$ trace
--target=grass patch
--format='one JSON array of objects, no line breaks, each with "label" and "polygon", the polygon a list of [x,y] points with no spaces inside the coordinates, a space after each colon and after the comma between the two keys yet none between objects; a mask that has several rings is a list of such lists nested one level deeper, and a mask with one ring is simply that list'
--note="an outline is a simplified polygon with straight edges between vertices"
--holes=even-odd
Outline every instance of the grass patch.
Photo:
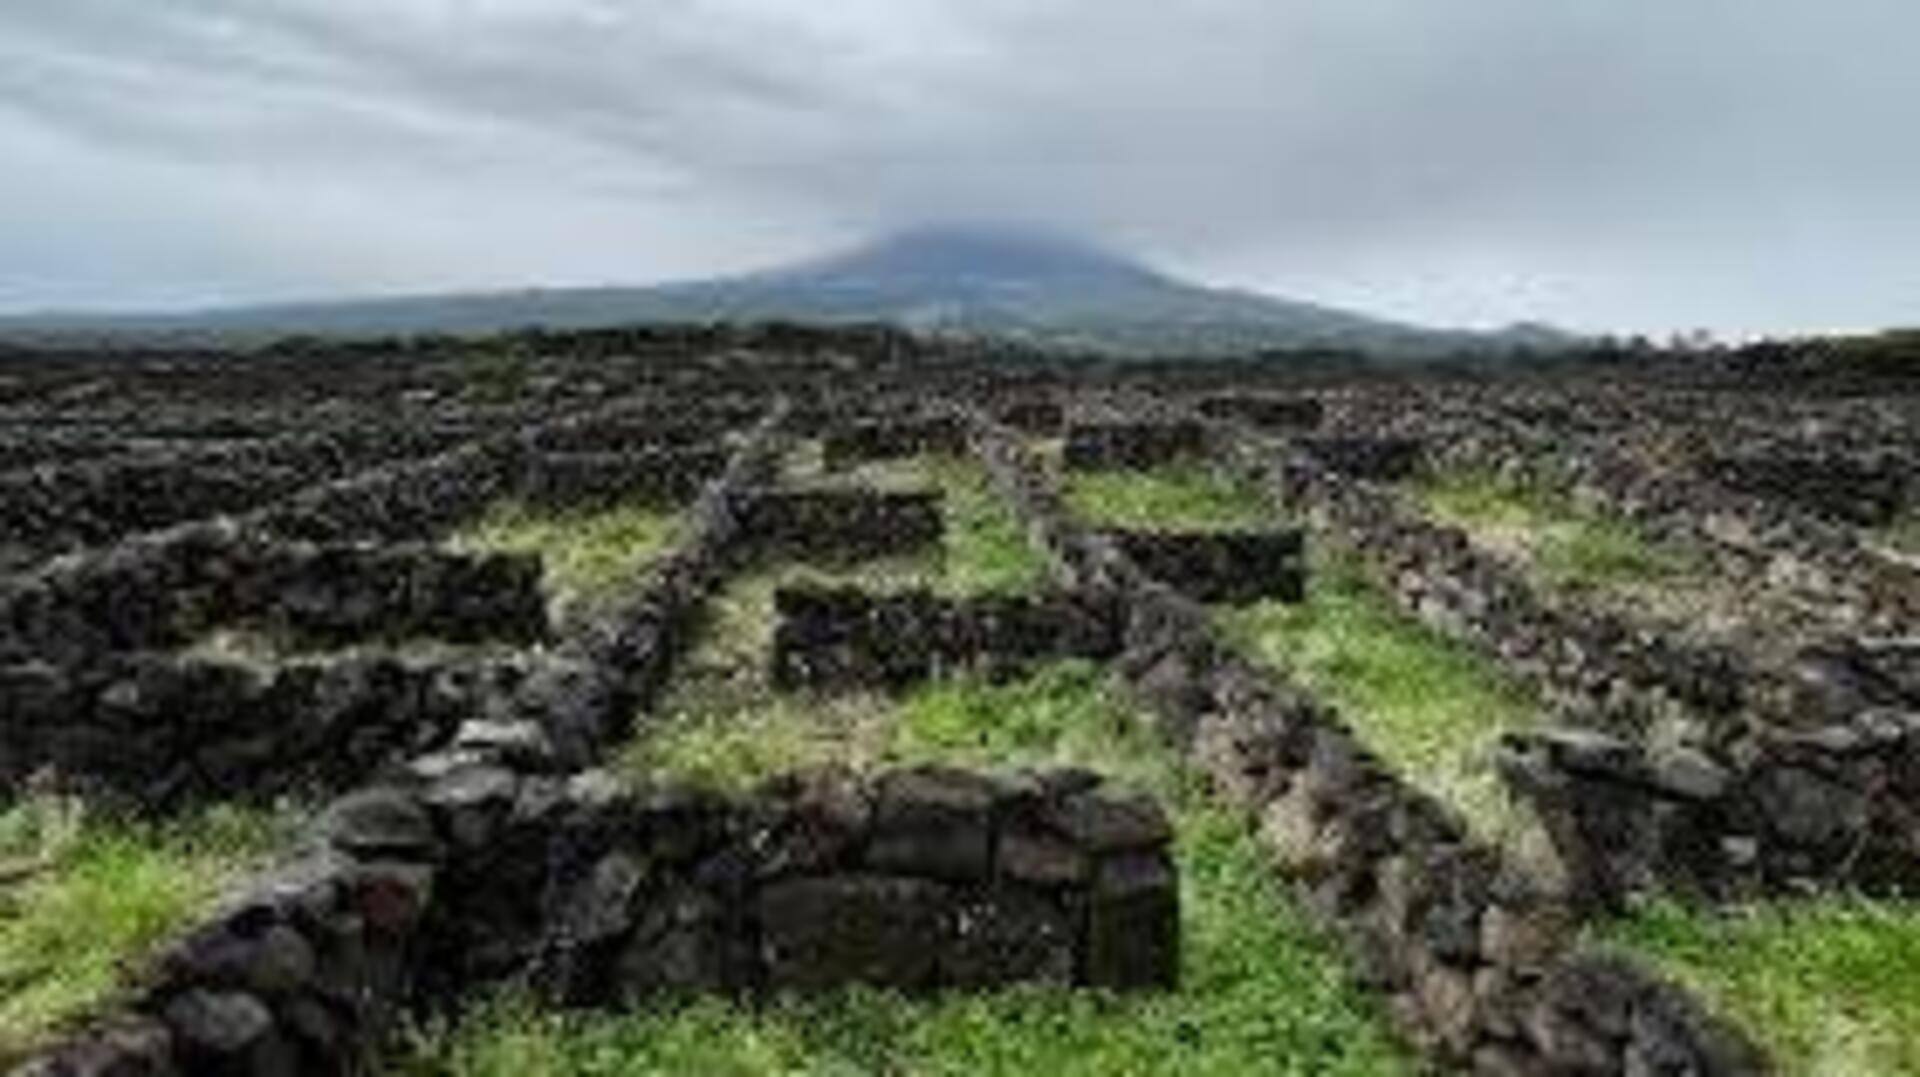
[{"label": "grass patch", "polygon": [[1920,906],[1834,897],[1717,911],[1694,909],[1669,901],[1654,902],[1596,931],[1597,941],[1641,957],[1703,997],[1765,1046],[1786,1074],[1857,1077],[1920,1073]]},{"label": "grass patch", "polygon": [[1414,488],[1415,496],[1431,517],[1467,531],[1477,539],[1524,559],[1549,585],[1574,590],[1600,588],[1618,584],[1652,582],[1678,575],[1690,568],[1683,555],[1650,542],[1632,522],[1581,506],[1565,493],[1535,484],[1509,480],[1485,471],[1455,471],[1421,481]]},{"label": "grass patch", "polygon": [[1042,584],[1048,568],[1046,557],[1030,538],[1011,505],[996,494],[983,467],[974,462],[935,457],[927,462],[927,472],[934,485],[944,493],[944,574],[947,591],[957,594],[1015,594],[1033,591]]},{"label": "grass patch", "polygon": [[1222,629],[1246,654],[1287,670],[1318,695],[1336,705],[1364,742],[1399,774],[1459,810],[1483,840],[1506,841],[1522,823],[1492,765],[1492,753],[1502,733],[1536,723],[1538,705],[1477,654],[1408,617],[1351,560],[1328,556],[1315,559],[1306,602],[1295,605],[1269,601],[1216,613]]},{"label": "grass patch", "polygon": [[731,794],[744,793],[775,774],[833,763],[869,769],[886,759],[894,714],[892,700],[866,693],[834,696],[776,693],[765,686],[740,679],[716,680],[672,694],[658,723],[621,755],[616,768],[623,773],[652,780],[683,783]]},{"label": "grass patch", "polygon": [[87,815],[76,802],[36,798],[0,812],[0,878],[11,876],[17,881],[0,884],[0,1068],[15,1060],[64,1023],[82,1016],[112,995],[126,970],[136,966],[162,942],[186,928],[233,881],[281,841],[287,826],[270,815],[221,807],[169,824],[136,823]]},{"label": "grass patch", "polygon": [[514,501],[495,506],[481,521],[455,536],[450,543],[453,549],[477,553],[496,552],[531,553],[543,557],[545,587],[558,603],[569,604],[607,592],[633,580],[646,566],[680,538],[683,521],[679,511],[647,505],[626,505],[593,512],[540,513]]},{"label": "grass patch", "polygon": [[1049,564],[1043,552],[1032,542],[1012,507],[996,495],[985,469],[970,458],[931,454],[866,463],[828,478],[826,485],[849,485],[893,491],[934,490],[942,495],[943,535],[939,548],[832,570],[812,567],[778,566],[768,571],[787,572],[788,577],[857,582],[871,591],[923,588],[949,596],[1028,593],[1043,584]]},{"label": "grass patch", "polygon": [[710,998],[619,1016],[553,1013],[518,997],[500,997],[456,1027],[427,1029],[398,1072],[486,1075],[693,1074],[1220,1074],[1289,1073],[1372,1075],[1411,1072],[1412,1066],[1386,1032],[1378,1003],[1352,986],[1332,940],[1313,930],[1280,889],[1244,820],[1210,802],[1199,783],[1133,719],[1098,667],[1067,661],[1006,685],[964,677],[912,692],[896,701],[876,758],[887,763],[939,759],[971,765],[1079,763],[1158,794],[1173,812],[1182,882],[1182,987],[1175,993],[1133,996],[1032,987],[915,1000],[882,991],[854,990],[819,998],[780,997],[760,1006]]},{"label": "grass patch", "polygon": [[1271,525],[1276,514],[1256,485],[1224,470],[1199,461],[1182,461],[1138,471],[1069,472],[1065,477],[1065,495],[1069,508],[1080,518],[1099,526],[1164,530],[1220,530],[1253,529]]},{"label": "grass patch", "polygon": [[1920,556],[1920,511],[1910,510],[1897,517],[1893,522],[1879,529],[1874,536],[1879,542],[1897,551],[1914,556]]}]

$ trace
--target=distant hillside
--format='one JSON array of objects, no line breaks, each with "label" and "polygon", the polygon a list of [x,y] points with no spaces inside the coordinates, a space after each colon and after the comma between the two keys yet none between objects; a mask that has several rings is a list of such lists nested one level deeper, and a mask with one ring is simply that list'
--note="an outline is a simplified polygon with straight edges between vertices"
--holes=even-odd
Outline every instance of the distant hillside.
[{"label": "distant hillside", "polygon": [[0,319],[0,338],[40,341],[106,336],[251,342],[286,334],[346,335],[491,332],[534,326],[565,330],[647,322],[765,321],[886,322],[930,333],[1002,336],[1034,344],[1135,355],[1236,354],[1274,349],[1341,348],[1392,356],[1437,354],[1465,349],[1556,348],[1575,340],[1548,328],[1523,326],[1492,334],[1428,329],[1250,292],[1197,287],[1094,247],[1057,237],[1003,229],[931,228],[907,232],[834,257],[746,275],[648,287],[608,287],[372,299],[161,314],[42,315]]}]

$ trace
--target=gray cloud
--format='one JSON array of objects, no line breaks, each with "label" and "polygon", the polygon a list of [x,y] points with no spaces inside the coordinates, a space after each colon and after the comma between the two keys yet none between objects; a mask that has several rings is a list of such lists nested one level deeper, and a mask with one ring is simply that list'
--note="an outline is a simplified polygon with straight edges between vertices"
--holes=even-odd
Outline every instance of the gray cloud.
[{"label": "gray cloud", "polygon": [[934,217],[1008,217],[1079,229],[1199,276],[1445,324],[1543,318],[1587,328],[1785,329],[1911,322],[1920,275],[1920,150],[1907,135],[1920,82],[1911,54],[1920,12],[1904,0],[1640,0],[1578,5],[1515,0],[883,0],[797,4],[760,0],[12,0],[0,23],[0,306],[185,304],[316,295],[649,279],[730,270]]}]

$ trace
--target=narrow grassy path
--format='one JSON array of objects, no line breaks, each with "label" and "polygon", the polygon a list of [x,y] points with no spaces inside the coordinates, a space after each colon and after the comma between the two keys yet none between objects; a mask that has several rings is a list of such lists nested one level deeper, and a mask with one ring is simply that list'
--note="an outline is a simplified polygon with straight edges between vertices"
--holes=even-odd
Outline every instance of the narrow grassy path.
[{"label": "narrow grassy path", "polygon": [[1273,524],[1273,513],[1259,490],[1246,479],[1203,461],[1182,461],[1142,470],[1068,471],[1063,474],[1064,493],[1069,510],[1088,523],[1103,527],[1181,531],[1256,529]]},{"label": "narrow grassy path", "polygon": [[984,468],[971,458],[931,454],[867,463],[839,473],[820,473],[816,466],[789,464],[790,474],[801,474],[806,486],[854,486],[892,491],[932,490],[941,494],[945,528],[941,547],[921,557],[889,560],[882,587],[924,587],[944,595],[1018,594],[1034,590],[1044,581],[1047,565],[1045,556],[1033,546],[1015,512],[994,493]]},{"label": "narrow grassy path", "polygon": [[1905,511],[1891,523],[1869,534],[1870,540],[1909,556],[1920,557],[1920,509]]},{"label": "narrow grassy path", "polygon": [[98,1009],[161,943],[188,928],[220,895],[290,837],[291,820],[235,808],[215,808],[166,824],[137,823],[87,812],[76,800],[28,799],[0,813],[0,1069],[7,1068],[61,1027]]},{"label": "narrow grassy path", "polygon": [[1662,900],[1592,931],[1596,941],[1644,959],[1694,992],[1741,1026],[1770,1052],[1788,1077],[1870,1077],[1920,1073],[1920,906],[1833,896],[1721,910],[1697,909]]},{"label": "narrow grassy path", "polygon": [[635,578],[647,565],[671,548],[682,537],[684,521],[681,512],[651,504],[632,504],[581,512],[543,513],[514,501],[498,504],[481,519],[447,540],[453,550],[481,553],[502,552],[539,554],[543,561],[545,586],[557,614],[569,610]]},{"label": "narrow grassy path", "polygon": [[1460,470],[1429,476],[1410,485],[1413,499],[1435,520],[1461,528],[1479,543],[1519,560],[1547,586],[1566,591],[1598,591],[1621,586],[1677,581],[1695,573],[1699,567],[1682,552],[1653,542],[1628,520],[1579,505],[1563,491],[1508,480],[1486,471]]},{"label": "narrow grassy path", "polygon": [[1271,601],[1215,612],[1225,636],[1249,656],[1283,670],[1336,708],[1369,747],[1400,776],[1458,810],[1481,839],[1509,846],[1527,835],[1532,822],[1510,799],[1492,764],[1501,735],[1539,722],[1539,704],[1489,660],[1400,612],[1390,599],[1351,559],[1321,551],[1314,553],[1306,603],[1292,605]]}]

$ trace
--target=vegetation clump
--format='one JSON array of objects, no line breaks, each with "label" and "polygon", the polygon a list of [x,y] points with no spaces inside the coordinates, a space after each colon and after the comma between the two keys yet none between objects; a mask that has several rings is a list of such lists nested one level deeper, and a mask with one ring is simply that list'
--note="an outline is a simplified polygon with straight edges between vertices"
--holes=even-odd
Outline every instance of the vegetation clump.
[{"label": "vegetation clump", "polygon": [[1461,812],[1484,839],[1503,839],[1521,825],[1491,759],[1502,734],[1538,722],[1539,704],[1482,657],[1399,612],[1385,593],[1352,560],[1322,553],[1310,573],[1307,600],[1297,605],[1271,601],[1218,612],[1217,618],[1227,636],[1251,656],[1281,668],[1340,710],[1342,717],[1391,768]]},{"label": "vegetation clump", "polygon": [[93,813],[68,798],[35,797],[0,812],[0,1068],[20,1059],[52,1031],[101,1007],[157,946],[187,928],[216,898],[284,840],[288,822],[265,813],[221,806],[159,825]]},{"label": "vegetation clump", "polygon": [[1477,539],[1524,561],[1550,586],[1577,591],[1656,581],[1684,574],[1690,567],[1685,556],[1650,541],[1631,522],[1582,506],[1564,492],[1482,471],[1462,470],[1433,475],[1417,484],[1413,493],[1429,514],[1441,521],[1461,528]]},{"label": "vegetation clump", "polygon": [[1261,491],[1246,479],[1204,462],[1185,460],[1142,470],[1068,472],[1065,492],[1069,508],[1086,522],[1105,527],[1159,530],[1230,530],[1253,529],[1272,525],[1275,515]]},{"label": "vegetation clump", "polygon": [[1769,1051],[1784,1073],[1844,1077],[1920,1073],[1920,906],[1841,896],[1716,910],[1696,908],[1671,901],[1652,902],[1594,931],[1598,941],[1645,959],[1736,1021]]},{"label": "vegetation clump", "polygon": [[594,511],[555,513],[539,512],[515,501],[496,505],[482,520],[452,538],[454,549],[476,552],[509,552],[539,554],[543,560],[546,587],[557,603],[564,606],[600,595],[630,581],[681,537],[683,521],[679,512],[650,505],[623,505]]}]

